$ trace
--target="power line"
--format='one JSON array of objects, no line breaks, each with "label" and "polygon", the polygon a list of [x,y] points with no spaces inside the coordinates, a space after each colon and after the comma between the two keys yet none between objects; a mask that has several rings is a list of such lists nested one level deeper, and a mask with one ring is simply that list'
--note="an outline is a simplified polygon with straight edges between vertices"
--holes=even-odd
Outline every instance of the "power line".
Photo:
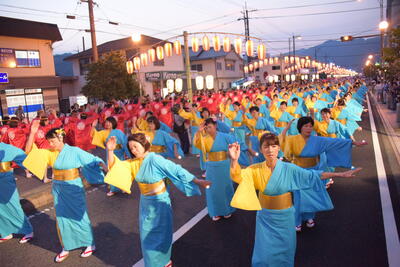
[{"label": "power line", "polygon": [[356,0],[350,0],[346,1],[332,2],[317,4],[310,4],[306,5],[292,6],[283,7],[273,8],[269,8],[257,9],[257,11],[263,11],[276,10],[287,9],[300,8],[309,7],[322,6],[338,4],[349,3],[353,3],[358,1]]},{"label": "power line", "polygon": [[373,10],[381,8],[379,7],[373,7],[369,8],[357,9],[348,10],[336,11],[326,12],[308,13],[302,14],[284,15],[273,16],[257,17],[253,17],[249,19],[272,19],[276,18],[293,17],[306,16],[325,15],[333,14],[344,13],[355,12]]}]

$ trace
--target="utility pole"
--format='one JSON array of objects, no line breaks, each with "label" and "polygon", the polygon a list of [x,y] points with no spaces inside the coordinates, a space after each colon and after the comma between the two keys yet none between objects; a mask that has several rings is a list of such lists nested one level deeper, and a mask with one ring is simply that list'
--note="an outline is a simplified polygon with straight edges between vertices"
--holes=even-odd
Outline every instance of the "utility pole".
[{"label": "utility pole", "polygon": [[185,67],[187,83],[188,95],[188,97],[191,104],[193,100],[192,84],[191,81],[191,73],[190,54],[189,50],[188,33],[189,32],[185,31],[183,32],[184,42],[185,60]]},{"label": "utility pole", "polygon": [[82,36],[82,39],[83,51],[87,50],[85,48],[85,41],[84,36]]},{"label": "utility pole", "polygon": [[87,2],[88,4],[89,13],[90,29],[92,46],[93,60],[93,62],[97,62],[98,60],[98,53],[96,39],[95,27],[94,20],[93,4],[94,4],[93,0],[81,0],[81,2]]},{"label": "utility pole", "polygon": [[[257,11],[257,9],[249,10],[247,8],[247,2],[245,2],[245,6],[243,11],[240,12],[243,14],[243,17],[237,19],[238,21],[242,20],[244,21],[245,33],[245,41],[247,42],[249,39],[250,34],[249,23],[249,12],[253,12]],[[249,60],[245,61],[248,62]]]},{"label": "utility pole", "polygon": [[[295,52],[296,54],[295,49],[295,40],[296,36],[295,38],[294,33],[292,37],[293,45],[293,51],[294,65],[295,66],[296,66],[296,59],[295,54],[296,56]],[[294,72],[295,74],[297,73],[296,68],[297,67],[295,67]]]}]

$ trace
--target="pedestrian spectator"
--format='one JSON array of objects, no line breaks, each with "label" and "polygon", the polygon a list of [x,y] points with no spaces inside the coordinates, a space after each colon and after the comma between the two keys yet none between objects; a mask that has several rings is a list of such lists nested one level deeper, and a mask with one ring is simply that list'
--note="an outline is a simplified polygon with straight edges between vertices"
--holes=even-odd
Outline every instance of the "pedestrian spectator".
[{"label": "pedestrian spectator", "polygon": [[185,119],[178,114],[179,110],[179,106],[175,106],[172,110],[174,115],[174,119],[173,130],[178,136],[181,143],[182,151],[183,149],[184,154],[188,154],[189,153],[190,143],[188,133],[184,123],[185,123]]},{"label": "pedestrian spectator", "polygon": [[20,105],[15,112],[15,116],[20,120],[18,121],[22,121],[24,119],[25,115],[24,111],[21,105]]}]

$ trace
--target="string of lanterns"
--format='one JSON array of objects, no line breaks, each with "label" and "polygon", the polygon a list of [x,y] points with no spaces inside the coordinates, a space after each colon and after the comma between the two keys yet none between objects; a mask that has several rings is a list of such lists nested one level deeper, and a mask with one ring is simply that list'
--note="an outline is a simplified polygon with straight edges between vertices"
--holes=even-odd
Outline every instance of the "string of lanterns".
[{"label": "string of lanterns", "polygon": [[[217,34],[210,39],[206,34],[201,38],[194,36],[191,39],[191,48],[194,53],[197,53],[200,49],[200,42],[204,51],[209,51],[212,47],[217,53],[222,48],[225,53],[230,52],[232,48],[231,44],[233,44],[234,51],[241,56],[244,46],[247,56],[253,57],[255,53],[255,43],[250,39],[243,43],[241,37],[235,38],[232,43],[230,38],[226,36],[222,38],[222,44],[221,39]],[[180,55],[182,52],[182,44],[178,39],[173,42],[167,42],[163,45],[159,45],[154,48],[148,49],[147,53],[142,53],[139,55],[134,57],[132,61],[127,61],[127,69],[128,71],[140,70],[140,68],[152,63],[157,60],[163,60],[164,58],[173,56],[173,54]],[[266,45],[259,43],[256,48],[257,55],[260,60],[264,60],[266,56]]]}]

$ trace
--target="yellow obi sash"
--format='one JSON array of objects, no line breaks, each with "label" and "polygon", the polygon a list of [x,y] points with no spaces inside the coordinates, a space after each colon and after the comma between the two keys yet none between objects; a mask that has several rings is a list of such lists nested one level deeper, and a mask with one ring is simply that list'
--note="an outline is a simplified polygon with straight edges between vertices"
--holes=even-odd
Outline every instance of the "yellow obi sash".
[{"label": "yellow obi sash", "polygon": [[347,120],[345,119],[336,119],[337,121],[344,125],[346,125]]},{"label": "yellow obi sash", "polygon": [[54,175],[54,180],[64,181],[73,180],[79,177],[80,177],[79,172],[80,171],[76,168],[72,168],[74,169],[61,170],[53,169]]},{"label": "yellow obi sash", "polygon": [[238,127],[242,126],[242,122],[237,121],[233,121],[232,124],[233,127]]},{"label": "yellow obi sash", "polygon": [[3,172],[8,172],[12,171],[11,164],[11,162],[1,162],[0,165],[0,173]]},{"label": "yellow obi sash", "polygon": [[288,123],[286,122],[280,121],[276,121],[275,124],[276,127],[286,127]]},{"label": "yellow obi sash", "polygon": [[225,151],[219,151],[217,152],[209,152],[208,155],[208,160],[211,161],[222,161],[227,159],[227,152]]},{"label": "yellow obi sash", "polygon": [[262,133],[265,131],[261,129],[254,129],[254,131],[252,133],[253,136],[257,136],[257,137]]},{"label": "yellow obi sash", "polygon": [[166,150],[165,146],[151,145],[150,150],[150,152],[161,153],[165,152]]},{"label": "yellow obi sash", "polygon": [[165,181],[161,180],[157,182],[152,184],[147,184],[138,182],[139,189],[142,195],[147,196],[152,196],[161,194],[165,192],[166,191],[166,187],[164,182]]},{"label": "yellow obi sash", "polygon": [[259,198],[261,207],[265,209],[280,210],[287,209],[291,207],[293,202],[292,201],[292,195],[290,192],[286,193],[276,196],[270,196],[264,195],[261,191],[259,194]]},{"label": "yellow obi sash", "polygon": [[293,161],[294,164],[300,167],[305,168],[309,168],[314,166],[317,165],[318,161],[318,158],[316,157],[308,157],[310,158],[302,157],[295,157]]},{"label": "yellow obi sash", "polygon": [[301,116],[301,114],[293,114],[291,115],[295,118],[300,118]]}]

